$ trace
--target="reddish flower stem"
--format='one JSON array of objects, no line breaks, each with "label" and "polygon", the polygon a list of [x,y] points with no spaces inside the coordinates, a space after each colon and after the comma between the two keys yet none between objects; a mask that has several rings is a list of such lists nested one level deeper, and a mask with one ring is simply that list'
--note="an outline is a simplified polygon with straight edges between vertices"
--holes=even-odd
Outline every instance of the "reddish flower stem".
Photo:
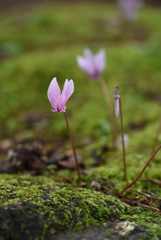
[{"label": "reddish flower stem", "polygon": [[161,130],[161,116],[160,116],[158,128],[156,134],[153,147],[153,153],[155,149],[158,142],[159,136],[159,134]]},{"label": "reddish flower stem", "polygon": [[124,136],[124,131],[123,122],[122,109],[121,100],[121,96],[119,99],[120,114],[121,124],[121,128],[122,142],[123,154],[123,158],[124,172],[124,180],[126,180],[126,164],[125,151]]},{"label": "reddish flower stem", "polygon": [[64,111],[64,116],[65,118],[68,131],[68,132],[72,146],[74,157],[75,158],[75,162],[77,170],[79,182],[81,181],[81,177],[80,170],[77,158],[75,150],[73,141],[69,126],[66,114]]},{"label": "reddish flower stem", "polygon": [[161,144],[154,152],[144,167],[137,177],[128,185],[119,193],[121,194],[136,182],[140,177],[145,170],[148,165],[155,155],[159,150],[161,148]]}]

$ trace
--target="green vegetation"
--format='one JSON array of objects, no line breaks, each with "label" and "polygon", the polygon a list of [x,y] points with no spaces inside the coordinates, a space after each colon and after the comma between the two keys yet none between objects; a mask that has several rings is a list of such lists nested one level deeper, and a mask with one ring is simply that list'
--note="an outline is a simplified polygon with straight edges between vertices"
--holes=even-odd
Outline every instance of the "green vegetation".
[{"label": "green vegetation", "polygon": [[[48,215],[47,220],[45,217],[45,224],[47,228],[51,225],[58,229],[66,228],[70,226],[75,226],[75,230],[83,227],[83,226],[104,224],[108,219],[112,215],[120,217],[122,212],[124,214],[124,207],[121,202],[113,197],[104,195],[103,193],[97,192],[87,189],[70,187],[70,186],[63,184],[57,183],[50,178],[42,176],[42,177],[21,176],[17,177],[3,175],[3,178],[0,182],[0,205],[6,207],[11,206],[15,204],[29,203],[38,206],[35,208],[31,208],[31,210],[40,214],[44,216]],[[22,205],[22,210],[28,212],[28,209],[24,210]]]},{"label": "green vegetation", "polygon": [[[52,119],[50,125],[45,128],[45,136],[52,139],[57,139],[67,133],[62,115],[58,113],[54,114],[50,111],[50,104],[46,96],[46,92],[51,79],[56,76],[61,87],[66,78],[75,80],[75,90],[74,94],[67,104],[67,113],[73,132],[75,132],[74,137],[77,138],[89,135],[96,138],[105,137],[109,138],[100,126],[103,120],[108,125],[108,119],[105,102],[103,98],[99,82],[91,82],[88,78],[77,66],[75,58],[78,54],[82,54],[84,48],[89,47],[96,51],[101,48],[105,48],[107,57],[107,66],[104,76],[108,84],[112,99],[112,93],[116,84],[119,84],[122,96],[124,120],[127,133],[129,121],[145,121],[148,123],[144,132],[138,133],[140,141],[144,145],[151,144],[154,137],[149,128],[153,133],[160,114],[158,104],[148,97],[148,92],[151,91],[159,94],[160,60],[161,53],[159,44],[160,16],[160,11],[156,9],[150,9],[146,7],[140,12],[140,20],[125,28],[120,26],[110,27],[110,23],[114,17],[118,17],[118,11],[115,6],[103,3],[99,4],[89,4],[75,3],[69,4],[50,4],[35,6],[28,8],[21,8],[16,11],[1,13],[0,20],[1,20],[0,31],[4,33],[0,35],[0,42],[1,54],[5,56],[1,61],[0,71],[1,71],[0,81],[1,93],[1,107],[0,118],[2,130],[1,134],[9,136],[25,129],[25,123],[22,121],[26,113],[33,111],[37,111],[43,114],[50,115]],[[137,40],[143,33],[145,39]],[[155,16],[149,19],[149,12]],[[116,121],[118,131],[121,125]],[[135,146],[140,145],[135,141]],[[130,137],[130,143],[134,139]]]},{"label": "green vegetation", "polygon": [[[121,220],[126,220],[137,223],[139,225],[157,236],[161,235],[160,227],[161,223],[160,215],[154,213],[145,208],[139,207],[124,207],[122,203],[115,198],[96,191],[83,188],[75,188],[74,186],[70,186],[66,184],[55,182],[51,176],[36,176],[36,177],[24,175],[14,176],[3,174],[0,183],[0,205],[6,209],[18,204],[20,206],[22,213],[37,213],[43,216],[40,225],[42,224],[42,235],[46,234],[51,226],[58,230],[66,228],[73,227],[77,230],[82,228],[83,226],[94,225],[106,225],[109,217],[114,217],[112,218],[120,217]],[[23,203],[30,203],[29,208],[24,207]],[[25,228],[25,221],[22,221],[21,227]],[[9,218],[6,223],[7,224],[11,223]]]}]

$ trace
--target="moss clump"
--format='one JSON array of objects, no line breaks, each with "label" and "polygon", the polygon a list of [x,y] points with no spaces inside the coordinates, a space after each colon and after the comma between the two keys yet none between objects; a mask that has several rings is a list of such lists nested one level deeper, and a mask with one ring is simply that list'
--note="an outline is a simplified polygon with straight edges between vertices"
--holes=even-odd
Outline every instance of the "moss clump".
[{"label": "moss clump", "polygon": [[134,207],[130,209],[128,209],[128,211],[124,214],[126,215],[122,215],[121,218],[123,220],[128,220],[132,222],[134,221],[136,223],[140,226],[152,233],[153,237],[150,239],[158,239],[158,236],[161,236],[161,219],[160,214],[157,214],[146,208],[140,207]]},{"label": "moss clump", "polygon": [[[20,229],[24,231],[28,231],[29,220],[31,220],[30,215],[36,216],[37,222],[36,229],[43,235],[47,234],[52,226],[57,230],[73,227],[76,229],[81,228],[84,226],[93,225],[102,225],[110,218],[117,218],[124,213],[124,208],[121,202],[113,197],[104,195],[103,193],[97,192],[87,189],[77,188],[68,185],[55,183],[52,178],[42,177],[20,176],[19,178],[11,176],[4,175],[0,182],[0,211],[2,212],[2,216],[6,216],[8,218],[2,217],[1,221],[2,225],[0,229],[5,233],[14,231],[15,222],[9,216],[9,212],[12,212]],[[7,229],[3,227],[7,223]],[[35,217],[31,219],[35,221]]]},{"label": "moss clump", "polygon": [[[15,175],[1,175],[0,186],[0,231],[6,240],[10,237],[15,240],[17,232],[18,232],[19,239],[29,239],[29,234],[32,233],[33,237],[41,236],[43,240],[44,236],[55,234],[58,231],[68,228],[77,230],[89,225],[106,225],[109,220],[119,219],[137,223],[141,227],[150,232],[154,236],[161,236],[161,229],[160,231],[161,222],[160,215],[153,213],[150,209],[139,207],[131,207],[126,209],[123,205],[116,197],[108,196],[102,193],[83,188],[73,187],[75,186],[55,182],[52,176],[48,177],[40,176],[36,177],[25,175],[13,176]],[[28,235],[24,237],[24,233]]]}]

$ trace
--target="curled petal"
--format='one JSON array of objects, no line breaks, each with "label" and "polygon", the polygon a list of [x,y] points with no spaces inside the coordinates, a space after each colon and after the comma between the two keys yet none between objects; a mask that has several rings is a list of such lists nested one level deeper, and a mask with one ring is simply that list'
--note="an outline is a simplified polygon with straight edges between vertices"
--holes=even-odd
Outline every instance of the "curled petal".
[{"label": "curled petal", "polygon": [[101,49],[103,50],[98,51],[100,52],[94,56],[94,60],[95,70],[96,68],[98,73],[99,71],[99,73],[103,71],[105,69],[106,65],[106,63],[105,50]]},{"label": "curled petal", "polygon": [[145,3],[141,0],[118,0],[118,5],[120,8],[122,12],[124,18],[126,18],[128,20],[135,20],[137,17],[137,13],[140,7],[141,8],[144,4]]},{"label": "curled petal", "polygon": [[62,95],[60,99],[58,104],[60,109],[63,109],[61,110],[65,111],[64,108],[67,101],[74,91],[74,85],[73,80],[70,80],[68,83],[68,80],[66,80],[63,88]]},{"label": "curled petal", "polygon": [[114,91],[113,92],[113,96],[115,100],[115,115],[117,119],[119,115],[119,102],[120,96],[121,98],[120,91],[118,85],[116,85]]},{"label": "curled petal", "polygon": [[[73,80],[71,80],[66,84],[66,88],[64,89],[62,90],[64,90],[62,94],[64,94],[66,98],[66,102],[67,101],[74,91],[74,85]],[[67,79],[66,81],[68,81]]]},{"label": "curled petal", "polygon": [[90,49],[86,48],[84,51],[84,56],[77,56],[77,58],[76,58],[78,66],[89,75],[91,79],[96,79],[100,77],[101,73],[104,69],[106,65],[105,52],[104,50],[99,51],[99,53],[95,55],[93,55],[92,51]]},{"label": "curled petal", "polygon": [[57,82],[57,79],[55,78],[54,77],[50,84],[48,89],[47,94],[49,100],[54,110],[56,108],[56,104],[57,100],[60,96],[60,90],[59,86]]},{"label": "curled petal", "polygon": [[84,54],[85,58],[89,60],[90,61],[92,61],[93,57],[93,53],[92,52],[89,48],[85,48],[84,50]]},{"label": "curled petal", "polygon": [[115,115],[117,119],[119,115],[119,98],[116,98],[115,101]]},{"label": "curled petal", "polygon": [[65,95],[61,95],[58,100],[57,105],[57,111],[60,112],[65,112],[66,107],[65,106],[66,101],[65,100]]},{"label": "curled petal", "polygon": [[91,76],[92,75],[96,74],[95,73],[94,65],[92,61],[87,59],[84,57],[79,56],[76,58],[78,66],[84,71]]},{"label": "curled petal", "polygon": [[63,87],[62,94],[63,94],[67,87],[68,83],[68,79],[66,79]]}]

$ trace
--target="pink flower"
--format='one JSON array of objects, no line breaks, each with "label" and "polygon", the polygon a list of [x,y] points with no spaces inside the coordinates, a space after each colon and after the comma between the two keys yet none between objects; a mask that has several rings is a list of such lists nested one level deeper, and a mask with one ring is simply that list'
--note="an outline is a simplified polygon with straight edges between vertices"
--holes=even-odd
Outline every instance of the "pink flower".
[{"label": "pink flower", "polygon": [[61,112],[65,112],[66,107],[65,105],[67,101],[74,91],[74,85],[73,80],[68,81],[68,79],[66,79],[62,92],[62,95],[61,92],[59,85],[58,85],[56,77],[51,81],[51,82],[48,89],[47,95],[50,102],[52,106],[52,111],[54,112],[56,111]]},{"label": "pink flower", "polygon": [[122,12],[122,15],[125,19],[130,20],[136,20],[137,16],[137,13],[140,7],[141,8],[143,5],[143,1],[141,0],[118,0],[118,5],[120,8]]},{"label": "pink flower", "polygon": [[77,56],[77,58],[76,58],[78,66],[89,75],[91,79],[95,79],[100,77],[101,74],[105,68],[106,65],[105,52],[103,49],[99,51],[96,55],[93,55],[93,54],[90,49],[89,50],[88,48],[84,50],[84,56]]},{"label": "pink flower", "polygon": [[117,84],[113,92],[113,96],[115,100],[115,115],[117,119],[119,115],[119,100],[121,96],[120,93],[118,85]]}]

